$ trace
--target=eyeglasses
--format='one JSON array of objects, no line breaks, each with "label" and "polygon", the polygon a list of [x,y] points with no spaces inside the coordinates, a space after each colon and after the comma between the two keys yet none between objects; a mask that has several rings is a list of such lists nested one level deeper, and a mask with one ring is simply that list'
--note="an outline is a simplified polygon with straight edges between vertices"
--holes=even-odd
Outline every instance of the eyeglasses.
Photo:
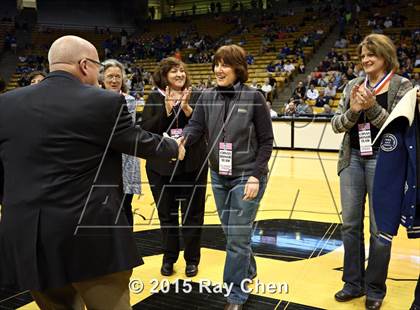
[{"label": "eyeglasses", "polygon": [[88,57],[84,58],[78,61],[78,65],[79,64],[85,59],[88,61],[89,61],[95,64],[100,68],[102,68],[105,66],[102,63],[97,61],[90,58],[86,58]]},{"label": "eyeglasses", "polygon": [[107,75],[106,77],[105,75],[105,80],[110,81],[114,80],[114,78],[116,82],[117,80],[117,82],[122,80],[122,77],[119,75]]},{"label": "eyeglasses", "polygon": [[[80,59],[77,63],[77,64],[81,65],[79,64],[84,60],[90,61],[91,62],[98,66],[100,69],[105,67],[104,66],[102,63],[87,57],[85,58]],[[55,62],[50,64],[50,65],[63,64],[73,65],[76,63],[69,62]]]}]

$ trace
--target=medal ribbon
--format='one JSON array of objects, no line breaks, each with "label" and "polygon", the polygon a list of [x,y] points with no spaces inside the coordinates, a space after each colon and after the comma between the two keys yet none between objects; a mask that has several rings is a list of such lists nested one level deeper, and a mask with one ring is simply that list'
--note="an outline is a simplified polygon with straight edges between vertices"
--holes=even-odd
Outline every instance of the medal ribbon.
[{"label": "medal ribbon", "polygon": [[375,95],[380,92],[380,91],[392,77],[394,73],[392,70],[391,72],[384,76],[375,86],[371,87],[370,87],[368,79],[368,77],[366,77],[364,85],[365,83],[365,88],[370,89],[373,93]]}]

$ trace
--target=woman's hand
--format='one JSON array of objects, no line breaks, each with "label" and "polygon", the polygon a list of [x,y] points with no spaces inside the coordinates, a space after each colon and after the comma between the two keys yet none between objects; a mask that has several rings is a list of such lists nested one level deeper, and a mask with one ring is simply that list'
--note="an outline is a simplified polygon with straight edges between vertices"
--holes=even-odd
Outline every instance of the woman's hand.
[{"label": "woman's hand", "polygon": [[187,88],[183,90],[181,100],[181,108],[186,116],[189,117],[190,117],[193,111],[190,105],[189,106],[189,101],[191,97],[192,89],[190,86],[187,90]]},{"label": "woman's hand", "polygon": [[173,108],[176,104],[177,98],[176,100],[175,93],[176,92],[171,92],[171,91],[170,87],[167,86],[165,90],[165,106],[167,114],[167,116],[170,116],[172,114],[173,110]]},{"label": "woman's hand", "polygon": [[360,85],[356,85],[352,88],[351,92],[350,101],[350,108],[353,112],[357,112],[357,113],[363,110],[362,98],[359,92]]},{"label": "woman's hand", "polygon": [[256,178],[252,176],[250,176],[246,184],[244,189],[244,193],[243,200],[248,201],[252,200],[258,195],[259,189],[259,180]]},{"label": "woman's hand", "polygon": [[368,89],[363,86],[361,86],[360,88],[359,86],[359,91],[358,93],[360,96],[364,111],[374,106],[376,102],[376,98],[374,94]]}]

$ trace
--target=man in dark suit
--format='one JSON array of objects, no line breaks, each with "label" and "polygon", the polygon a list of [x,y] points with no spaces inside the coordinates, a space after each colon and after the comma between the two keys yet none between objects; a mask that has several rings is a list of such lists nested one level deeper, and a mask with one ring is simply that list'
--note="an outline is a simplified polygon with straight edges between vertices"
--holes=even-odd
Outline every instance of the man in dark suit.
[{"label": "man in dark suit", "polygon": [[91,43],[75,36],[65,36],[55,41],[51,46],[48,57],[51,73],[40,83],[0,95],[0,160],[3,164],[4,191],[0,232],[0,285],[18,285],[21,289],[30,290],[40,309],[82,309],[84,303],[88,309],[130,309],[128,285],[132,269],[142,263],[128,223],[121,209],[123,195],[122,186],[121,153],[147,158],[153,157],[182,159],[186,151],[175,140],[158,136],[133,125],[123,97],[111,92],[96,87],[100,65],[97,51]]}]

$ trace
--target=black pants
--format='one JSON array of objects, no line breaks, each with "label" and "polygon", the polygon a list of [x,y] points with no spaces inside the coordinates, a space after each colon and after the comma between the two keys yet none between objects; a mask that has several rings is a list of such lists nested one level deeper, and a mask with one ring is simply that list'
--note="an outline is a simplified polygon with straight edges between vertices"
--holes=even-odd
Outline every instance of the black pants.
[{"label": "black pants", "polygon": [[127,218],[128,222],[130,226],[133,226],[133,218],[132,205],[131,205],[133,197],[133,194],[125,194],[123,201],[123,210],[121,210],[121,213],[124,213]]},{"label": "black pants", "polygon": [[[150,169],[146,169],[147,174],[152,193],[156,204],[161,227],[162,239],[162,244],[164,252],[163,263],[175,263],[178,259],[180,248],[180,231],[181,229],[184,242],[184,258],[187,264],[194,264],[198,265],[200,260],[201,235],[204,216],[207,176],[207,167],[197,179],[198,171],[177,176],[176,175],[170,183],[170,176],[162,176]],[[181,205],[182,223],[182,227],[180,228],[179,219],[179,205]]]}]

